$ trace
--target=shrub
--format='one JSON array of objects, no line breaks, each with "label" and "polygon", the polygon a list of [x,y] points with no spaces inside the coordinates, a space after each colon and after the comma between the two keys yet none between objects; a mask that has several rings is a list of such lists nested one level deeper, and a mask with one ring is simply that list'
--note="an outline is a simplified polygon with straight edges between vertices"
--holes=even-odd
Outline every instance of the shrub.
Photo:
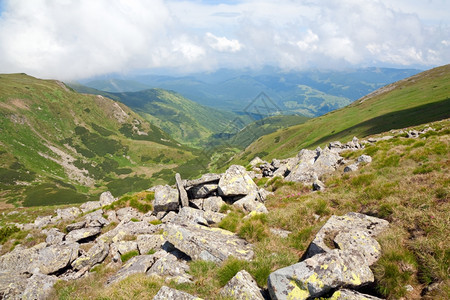
[{"label": "shrub", "polygon": [[9,225],[1,228],[0,229],[0,244],[2,244],[6,241],[7,241],[10,236],[15,233],[20,231],[20,229],[14,225]]}]

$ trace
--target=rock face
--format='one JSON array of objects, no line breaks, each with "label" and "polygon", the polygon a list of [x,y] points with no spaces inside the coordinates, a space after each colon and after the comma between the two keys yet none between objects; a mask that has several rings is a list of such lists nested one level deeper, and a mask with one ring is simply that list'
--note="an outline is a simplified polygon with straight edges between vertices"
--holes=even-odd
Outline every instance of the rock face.
[{"label": "rock face", "polygon": [[167,211],[178,211],[179,205],[179,194],[177,190],[170,187],[166,185],[167,186],[158,186],[155,191],[155,199],[153,203],[154,213],[162,211],[166,212]]},{"label": "rock face", "polygon": [[153,300],[167,300],[171,299],[184,300],[202,300],[201,298],[195,297],[187,293],[183,292],[170,288],[166,286],[163,286],[154,297]]},{"label": "rock face", "polygon": [[168,241],[178,249],[189,255],[194,260],[200,259],[210,261],[221,262],[225,260],[230,256],[245,260],[251,260],[254,254],[251,245],[239,238],[234,233],[218,228],[209,228],[204,226],[196,225],[187,226],[172,224],[167,224],[164,235]]},{"label": "rock face", "polygon": [[40,251],[39,252],[36,263],[39,268],[41,273],[46,274],[52,274],[57,272],[65,268],[71,264],[78,256],[79,244],[75,243],[70,243],[66,242],[58,245],[53,245],[45,248]]},{"label": "rock face", "polygon": [[251,299],[254,300],[264,300],[264,298],[259,287],[257,286],[256,282],[248,272],[244,270],[237,273],[223,288],[220,293],[221,295],[231,297],[234,299],[241,300]]}]

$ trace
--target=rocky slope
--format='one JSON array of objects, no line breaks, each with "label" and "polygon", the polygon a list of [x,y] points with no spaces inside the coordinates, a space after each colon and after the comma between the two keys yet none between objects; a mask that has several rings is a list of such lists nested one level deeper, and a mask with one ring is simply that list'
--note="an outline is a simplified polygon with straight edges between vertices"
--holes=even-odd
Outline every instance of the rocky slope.
[{"label": "rocky slope", "polygon": [[[174,186],[161,185],[150,188],[146,193],[145,199],[152,202],[150,206],[139,205],[130,200],[129,205],[121,205],[126,198],[118,200],[108,192],[103,193],[98,201],[87,202],[78,207],[69,207],[56,210],[55,214],[37,217],[32,224],[8,224],[10,228],[18,228],[29,233],[28,239],[35,240],[35,245],[28,247],[18,244],[10,251],[3,249],[0,259],[0,297],[7,299],[19,299],[23,298],[44,299],[52,294],[52,286],[59,280],[76,281],[93,276],[90,271],[101,265],[107,265],[115,270],[106,280],[106,286],[113,286],[133,275],[140,274],[160,279],[166,283],[193,284],[196,279],[189,273],[192,262],[203,261],[221,264],[233,257],[242,263],[255,261],[258,249],[250,242],[230,231],[216,226],[239,210],[246,215],[243,220],[252,220],[271,213],[264,204],[271,193],[256,185],[254,179],[283,177],[285,182],[301,182],[312,188],[324,192],[325,184],[319,180],[345,167],[344,173],[354,172],[373,163],[370,156],[362,155],[349,159],[349,153],[399,138],[413,141],[434,134],[445,134],[449,129],[426,127],[420,130],[395,131],[392,136],[377,137],[362,141],[355,138],[348,143],[333,142],[323,149],[318,148],[313,151],[303,149],[294,157],[268,163],[256,157],[248,167],[249,171],[238,165],[230,166],[224,174],[206,174],[196,180],[183,180],[177,173]],[[370,267],[380,259],[383,249],[374,237],[387,230],[389,221],[355,212],[339,216],[333,214],[318,231],[298,263],[279,268],[268,274],[267,289],[261,288],[247,271],[240,269],[220,290],[221,296],[236,299],[307,299],[319,297],[330,297],[334,299],[379,299],[375,296],[363,295],[360,291],[373,285],[375,277]],[[196,299],[187,293],[163,286],[153,299]],[[276,235],[286,236],[292,233],[273,228]]]}]

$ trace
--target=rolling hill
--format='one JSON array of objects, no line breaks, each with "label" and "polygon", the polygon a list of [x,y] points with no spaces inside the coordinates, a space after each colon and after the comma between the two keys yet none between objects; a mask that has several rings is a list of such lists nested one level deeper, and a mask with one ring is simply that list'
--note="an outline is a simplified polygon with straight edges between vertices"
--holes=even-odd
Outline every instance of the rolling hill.
[{"label": "rolling hill", "polygon": [[2,200],[12,204],[29,206],[83,202],[106,189],[110,190],[116,195],[147,188],[154,181],[160,181],[157,173],[167,168],[176,168],[197,157],[194,150],[181,145],[158,127],[144,119],[123,104],[98,95],[79,94],[58,81],[37,79],[23,74],[0,74],[0,192]]},{"label": "rolling hill", "polygon": [[310,120],[302,124],[283,129],[265,136],[248,146],[246,150],[235,157],[233,162],[245,163],[257,156],[267,159],[293,156],[300,148],[314,148],[335,140],[348,140],[355,136],[359,138],[386,131],[425,123],[443,119],[450,117],[450,65],[446,65],[417,74],[408,78],[383,87],[343,108]]}]

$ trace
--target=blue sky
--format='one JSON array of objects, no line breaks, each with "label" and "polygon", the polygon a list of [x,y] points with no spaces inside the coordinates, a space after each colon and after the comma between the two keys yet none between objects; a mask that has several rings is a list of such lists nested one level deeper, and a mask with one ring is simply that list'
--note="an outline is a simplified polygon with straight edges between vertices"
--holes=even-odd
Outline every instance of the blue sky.
[{"label": "blue sky", "polygon": [[0,73],[23,72],[40,77],[66,80],[83,78],[102,74],[162,69],[185,73],[200,71],[212,71],[218,68],[257,68],[270,65],[289,70],[302,70],[312,68],[352,68],[374,66],[386,66],[403,68],[418,67],[423,69],[450,63],[450,0],[323,0],[319,1],[301,0],[251,0],[231,1],[199,0],[195,1],[161,0],[0,0],[0,8],[4,13],[0,15]]}]

